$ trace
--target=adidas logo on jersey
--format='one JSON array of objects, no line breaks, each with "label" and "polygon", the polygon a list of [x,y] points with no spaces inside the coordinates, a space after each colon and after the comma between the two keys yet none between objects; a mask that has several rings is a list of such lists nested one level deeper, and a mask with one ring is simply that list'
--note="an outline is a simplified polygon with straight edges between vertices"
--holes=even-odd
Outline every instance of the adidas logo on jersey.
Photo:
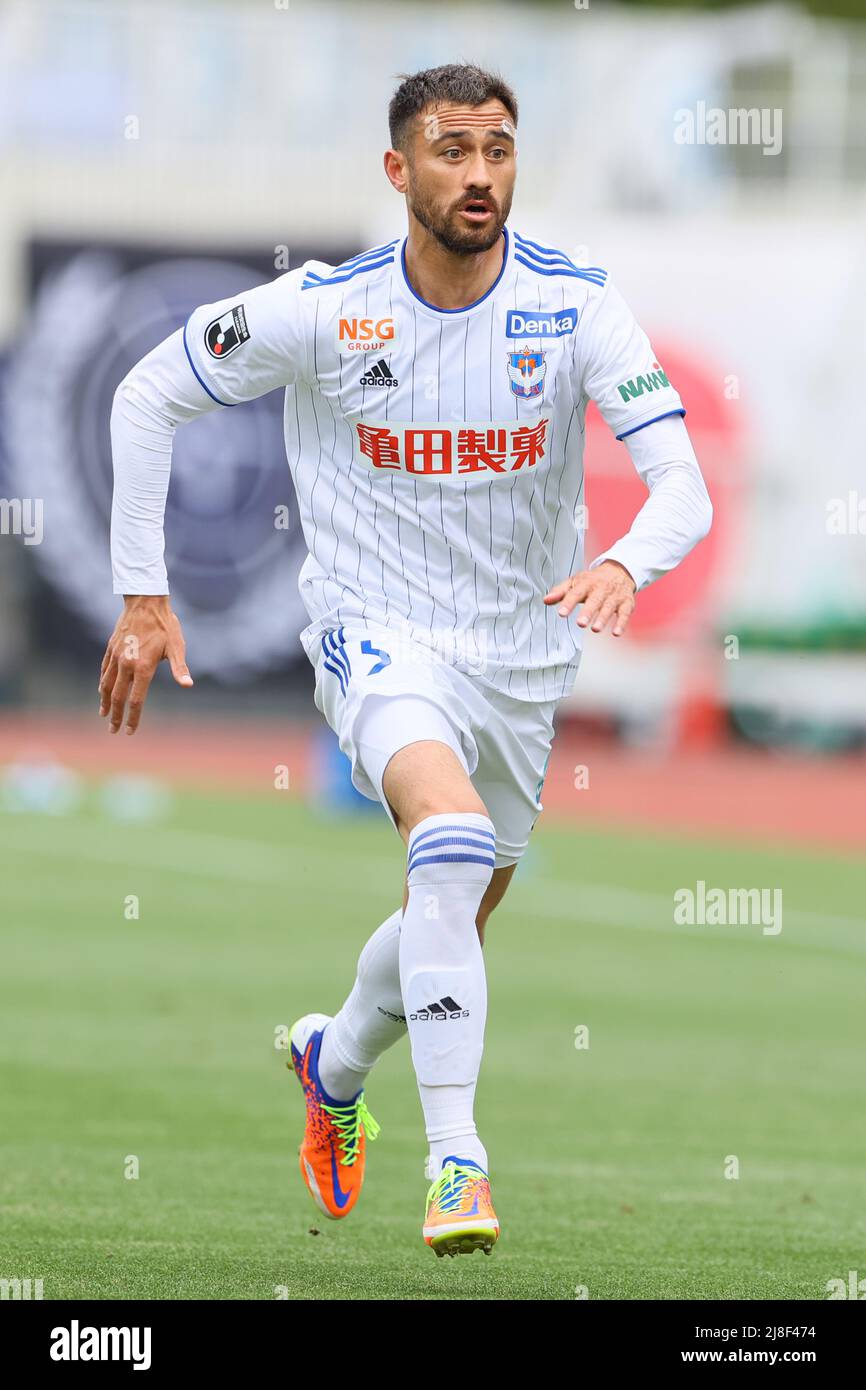
[{"label": "adidas logo on jersey", "polygon": [[391,375],[390,367],[384,359],[380,359],[372,368],[361,376],[360,381],[361,386],[392,387],[399,385],[398,380]]},{"label": "adidas logo on jersey", "polygon": [[410,1020],[427,1021],[431,1020],[438,1021],[444,1021],[451,1019],[465,1018],[469,1016],[469,1009],[464,1009],[449,996],[444,996],[441,1000],[435,1001],[424,1008],[410,1014]]}]

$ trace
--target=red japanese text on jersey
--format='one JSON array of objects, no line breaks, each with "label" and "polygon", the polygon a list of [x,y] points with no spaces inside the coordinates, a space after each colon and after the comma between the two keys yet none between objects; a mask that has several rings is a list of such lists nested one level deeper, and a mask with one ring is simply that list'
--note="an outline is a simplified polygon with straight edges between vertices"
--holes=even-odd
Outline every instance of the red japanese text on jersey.
[{"label": "red japanese text on jersey", "polygon": [[519,422],[474,422],[451,426],[440,423],[356,422],[356,457],[375,472],[402,472],[413,476],[439,480],[472,476],[492,478],[535,466],[544,457],[548,419]]}]

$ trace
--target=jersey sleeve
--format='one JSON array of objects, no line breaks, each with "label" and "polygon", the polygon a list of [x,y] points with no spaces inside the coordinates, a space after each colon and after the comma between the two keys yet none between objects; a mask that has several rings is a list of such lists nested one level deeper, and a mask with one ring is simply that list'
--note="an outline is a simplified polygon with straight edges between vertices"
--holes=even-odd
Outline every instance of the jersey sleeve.
[{"label": "jersey sleeve", "polygon": [[678,414],[637,429],[625,442],[636,471],[650,493],[627,533],[595,559],[588,568],[592,569],[608,560],[613,560],[625,567],[639,591],[677,566],[709,531],[713,516],[712,503],[684,422]]},{"label": "jersey sleeve", "polygon": [[232,406],[251,400],[281,386],[289,385],[306,376],[307,367],[300,288],[305,270],[300,268],[262,285],[194,310],[183,330],[183,343],[190,367],[203,389],[218,404]]},{"label": "jersey sleeve", "polygon": [[579,330],[578,390],[596,403],[603,418],[619,440],[651,422],[675,414],[682,416],[686,413],[681,400],[654,353],[649,340],[617,289],[608,279],[602,293],[592,300],[584,312]]},{"label": "jersey sleeve", "polygon": [[298,300],[303,268],[250,290],[195,310],[185,326],[159,344],[133,367],[115,391],[110,421],[114,482],[111,522],[111,548],[114,593],[163,595],[169,592],[165,562],[163,521],[169,484],[174,433],[179,426],[221,406],[234,406],[306,377],[306,360],[302,313]]}]

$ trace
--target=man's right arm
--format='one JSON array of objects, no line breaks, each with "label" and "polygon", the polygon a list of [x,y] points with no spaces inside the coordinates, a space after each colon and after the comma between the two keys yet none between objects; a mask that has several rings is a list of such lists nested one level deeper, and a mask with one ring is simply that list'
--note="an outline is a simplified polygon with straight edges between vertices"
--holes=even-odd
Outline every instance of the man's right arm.
[{"label": "man's right arm", "polygon": [[136,731],[149,684],[161,659],[168,660],[177,683],[191,686],[180,625],[170,606],[168,580],[164,558],[164,516],[170,476],[173,436],[178,425],[219,407],[229,408],[294,381],[307,372],[298,298],[302,269],[247,292],[195,310],[185,328],[168,337],[136,365],[116,390],[111,417],[114,488],[111,523],[111,551],[114,592],[124,596],[125,604],[103,659],[99,688],[101,715],[108,716],[111,732],[120,730],[128,701],[126,733]]}]

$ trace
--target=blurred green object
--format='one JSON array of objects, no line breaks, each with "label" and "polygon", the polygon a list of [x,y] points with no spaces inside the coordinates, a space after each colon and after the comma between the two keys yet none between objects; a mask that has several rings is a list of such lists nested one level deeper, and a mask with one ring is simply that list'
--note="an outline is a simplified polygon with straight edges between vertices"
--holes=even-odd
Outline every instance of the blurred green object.
[{"label": "blurred green object", "polygon": [[789,651],[866,652],[866,622],[828,616],[820,621],[810,621],[797,626],[760,626],[744,621],[731,621],[724,633],[720,633],[719,640],[723,641],[727,632],[735,632],[742,650]]}]

